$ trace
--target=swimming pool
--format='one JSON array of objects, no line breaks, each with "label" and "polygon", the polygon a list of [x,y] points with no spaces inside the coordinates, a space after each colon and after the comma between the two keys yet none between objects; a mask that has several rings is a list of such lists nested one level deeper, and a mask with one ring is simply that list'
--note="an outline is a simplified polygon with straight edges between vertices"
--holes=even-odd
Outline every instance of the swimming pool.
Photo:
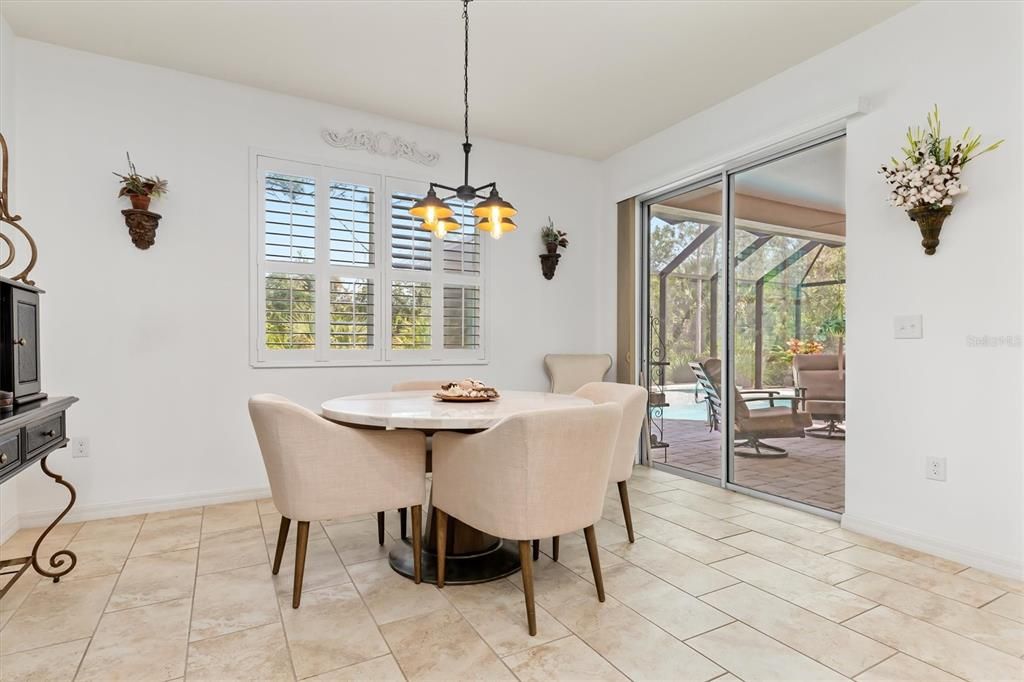
[{"label": "swimming pool", "polygon": [[[665,392],[669,406],[665,408],[662,416],[666,419],[697,421],[705,422],[707,418],[707,407],[701,394],[701,403],[696,403],[693,385],[684,385],[666,387]],[[746,403],[752,409],[771,407],[768,400]],[[775,399],[775,407],[787,407],[791,404],[789,400]]]}]

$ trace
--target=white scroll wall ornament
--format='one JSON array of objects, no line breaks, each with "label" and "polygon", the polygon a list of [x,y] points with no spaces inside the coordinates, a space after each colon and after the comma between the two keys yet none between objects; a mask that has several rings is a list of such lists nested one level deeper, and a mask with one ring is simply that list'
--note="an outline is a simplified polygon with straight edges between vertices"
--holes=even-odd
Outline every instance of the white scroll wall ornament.
[{"label": "white scroll wall ornament", "polygon": [[399,136],[395,136],[383,131],[357,130],[350,128],[343,134],[326,128],[322,130],[322,137],[329,145],[340,148],[352,150],[363,150],[370,153],[397,159],[405,159],[426,166],[434,166],[439,160],[440,156],[438,152],[420,150],[417,143]]}]

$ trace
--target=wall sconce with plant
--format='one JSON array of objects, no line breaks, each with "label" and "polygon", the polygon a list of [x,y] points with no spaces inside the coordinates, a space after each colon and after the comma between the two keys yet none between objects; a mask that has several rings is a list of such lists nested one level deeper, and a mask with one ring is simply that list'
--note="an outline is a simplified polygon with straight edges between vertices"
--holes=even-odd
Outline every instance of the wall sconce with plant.
[{"label": "wall sconce with plant", "polygon": [[933,255],[939,243],[939,236],[944,220],[952,213],[954,197],[967,191],[961,182],[962,171],[968,162],[999,147],[1004,140],[1000,140],[979,151],[981,135],[971,136],[971,127],[967,128],[958,141],[942,134],[937,104],[927,117],[928,129],[923,131],[920,127],[907,129],[907,146],[902,148],[903,160],[891,159],[891,165],[881,165],[880,172],[892,189],[888,199],[891,205],[905,209],[910,219],[918,224],[923,237],[922,244],[926,254]]},{"label": "wall sconce with plant", "polygon": [[138,173],[130,155],[126,153],[129,169],[129,174],[113,173],[120,178],[121,186],[117,197],[128,196],[133,207],[122,211],[132,242],[140,249],[147,249],[155,243],[155,232],[162,215],[149,211],[151,199],[159,197],[167,193],[168,183],[158,176],[143,176]]},{"label": "wall sconce with plant", "polygon": [[547,253],[539,255],[542,266],[542,272],[545,279],[551,280],[561,256],[558,252],[558,248],[567,248],[569,244],[567,237],[567,232],[556,229],[549,215],[548,224],[542,227],[541,234],[541,240],[545,245]]}]

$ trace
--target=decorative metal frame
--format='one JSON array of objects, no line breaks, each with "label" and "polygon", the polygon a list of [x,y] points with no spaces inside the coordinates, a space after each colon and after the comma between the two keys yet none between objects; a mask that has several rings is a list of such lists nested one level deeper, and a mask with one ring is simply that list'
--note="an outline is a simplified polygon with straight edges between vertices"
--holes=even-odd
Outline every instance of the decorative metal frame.
[{"label": "decorative metal frame", "polygon": [[0,590],[0,599],[4,596],[31,565],[41,576],[51,578],[56,583],[77,565],[77,555],[69,549],[61,549],[53,553],[48,560],[49,567],[55,570],[47,570],[39,562],[40,548],[48,535],[70,511],[76,500],[77,494],[73,486],[60,475],[53,472],[47,466],[48,453],[40,461],[40,466],[44,474],[69,490],[70,498],[65,508],[46,528],[36,540],[29,555],[0,561],[0,570],[12,566],[21,566],[17,571],[0,571],[0,575],[14,575]]},{"label": "decorative metal frame", "polygon": [[370,153],[395,159],[404,159],[425,166],[435,166],[441,157],[438,152],[421,150],[416,142],[383,131],[357,130],[350,128],[344,133],[325,128],[321,132],[321,136],[327,144],[339,148],[351,150],[363,150]]},{"label": "decorative metal frame", "polygon": [[[30,251],[29,261],[25,268],[9,279],[21,281],[28,285],[32,286],[36,283],[28,277],[37,260],[37,247],[35,241],[26,229],[20,224],[21,216],[11,213],[8,185],[9,167],[9,153],[7,143],[4,136],[0,133],[0,152],[2,152],[2,167],[0,167],[0,207],[0,222],[11,225],[24,236],[27,241]],[[0,241],[7,246],[8,254],[0,264],[0,271],[14,263],[16,255],[16,247],[9,236],[0,231]]]}]

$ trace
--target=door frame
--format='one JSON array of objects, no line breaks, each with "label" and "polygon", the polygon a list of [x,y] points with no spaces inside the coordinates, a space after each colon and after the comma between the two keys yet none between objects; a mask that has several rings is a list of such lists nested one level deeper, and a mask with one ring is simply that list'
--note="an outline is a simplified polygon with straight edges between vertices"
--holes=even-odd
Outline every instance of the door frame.
[{"label": "door frame", "polygon": [[[636,197],[639,209],[640,247],[637,253],[640,303],[638,307],[639,349],[638,369],[649,389],[650,336],[649,332],[650,308],[650,206],[679,194],[722,183],[722,260],[725,276],[719,278],[718,300],[723,302],[718,321],[718,337],[721,341],[722,386],[735,385],[735,283],[736,231],[733,196],[736,175],[847,136],[847,121],[844,119],[805,134],[719,164],[679,181]],[[732,482],[733,470],[735,396],[733,391],[725,391],[723,398],[723,423],[721,432],[720,477],[715,477],[654,462],[650,458],[650,427],[648,419],[642,445],[642,463],[657,469],[759,498],[835,520],[841,520],[842,514],[760,491]]]}]

